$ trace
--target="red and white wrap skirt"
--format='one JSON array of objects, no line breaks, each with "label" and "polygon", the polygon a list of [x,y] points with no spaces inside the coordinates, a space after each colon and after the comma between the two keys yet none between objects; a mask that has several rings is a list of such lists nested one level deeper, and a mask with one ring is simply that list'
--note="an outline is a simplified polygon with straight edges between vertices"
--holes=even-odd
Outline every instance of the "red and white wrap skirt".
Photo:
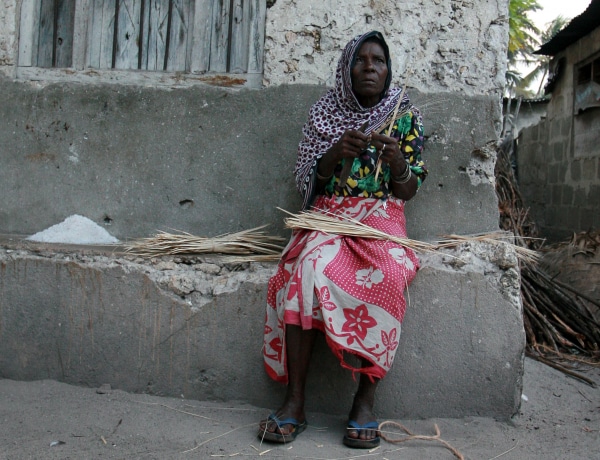
[{"label": "red and white wrap skirt", "polygon": [[[414,278],[419,266],[418,259],[412,250],[390,240],[350,237],[325,233],[318,231],[299,230],[294,232],[284,251],[276,272],[269,282],[264,340],[264,361],[267,372],[274,380],[287,383],[285,339],[285,324],[291,324],[307,329],[316,328],[324,333],[329,346],[343,367],[365,374],[373,378],[382,378],[391,367],[397,347],[406,306],[404,293]],[[319,196],[312,209],[325,211],[330,215],[353,219],[393,236],[406,237],[404,201],[391,197],[384,201],[372,198]],[[370,362],[371,366],[355,368],[344,359],[344,353],[353,354]]]}]

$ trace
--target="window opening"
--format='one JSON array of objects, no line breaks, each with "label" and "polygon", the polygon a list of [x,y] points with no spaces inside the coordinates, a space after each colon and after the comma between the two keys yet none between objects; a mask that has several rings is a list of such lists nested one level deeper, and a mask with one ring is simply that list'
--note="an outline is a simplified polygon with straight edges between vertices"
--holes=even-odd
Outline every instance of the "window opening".
[{"label": "window opening", "polygon": [[600,107],[600,57],[593,57],[585,63],[579,66],[576,70],[575,103],[574,104],[574,114],[579,114],[588,109]]},{"label": "window opening", "polygon": [[19,67],[140,70],[201,73],[208,72],[233,73],[262,73],[266,0],[31,0],[22,4],[19,61]]}]

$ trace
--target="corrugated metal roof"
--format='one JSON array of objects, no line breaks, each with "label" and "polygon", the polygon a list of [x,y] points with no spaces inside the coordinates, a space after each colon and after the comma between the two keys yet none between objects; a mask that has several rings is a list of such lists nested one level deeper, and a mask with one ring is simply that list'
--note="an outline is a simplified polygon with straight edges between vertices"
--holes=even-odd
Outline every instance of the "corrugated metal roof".
[{"label": "corrugated metal roof", "polygon": [[559,32],[549,41],[541,46],[539,50],[535,51],[534,54],[554,56],[576,41],[592,32],[596,28],[600,26],[600,0],[592,0],[589,6],[583,13],[571,20],[569,24]]}]

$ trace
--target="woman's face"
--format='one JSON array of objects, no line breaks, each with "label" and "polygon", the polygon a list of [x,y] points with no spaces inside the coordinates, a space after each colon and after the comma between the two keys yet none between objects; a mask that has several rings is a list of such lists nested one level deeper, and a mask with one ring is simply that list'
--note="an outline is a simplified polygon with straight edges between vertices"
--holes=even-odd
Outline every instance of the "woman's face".
[{"label": "woman's face", "polygon": [[376,42],[368,41],[362,44],[356,55],[355,63],[351,70],[352,89],[359,103],[364,107],[372,107],[378,103],[385,86],[388,73],[387,63],[384,51],[381,45]]}]

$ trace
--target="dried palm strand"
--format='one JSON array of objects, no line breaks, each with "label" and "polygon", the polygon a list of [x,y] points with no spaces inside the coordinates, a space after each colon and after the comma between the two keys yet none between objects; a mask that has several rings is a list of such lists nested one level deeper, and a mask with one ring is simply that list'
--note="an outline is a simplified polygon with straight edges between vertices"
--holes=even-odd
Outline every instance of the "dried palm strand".
[{"label": "dried palm strand", "polygon": [[[447,247],[453,247],[461,242],[476,241],[491,244],[501,241],[511,246],[516,253],[520,260],[529,262],[533,264],[538,262],[541,256],[538,251],[513,243],[513,235],[506,232],[499,232],[482,233],[464,236],[465,235],[457,235],[453,234],[449,235],[443,235],[444,240],[440,240],[437,244],[438,248]],[[527,239],[526,237],[522,237],[522,239]]]},{"label": "dried palm strand", "polygon": [[[407,75],[405,83],[401,91],[399,99],[396,105],[388,127],[385,133],[385,135],[389,137],[393,128],[394,123],[397,118],[399,118],[398,111],[401,105],[408,84],[408,80],[414,71],[410,70]],[[382,161],[379,157],[376,166],[375,182],[376,182],[381,171]],[[402,115],[408,112],[408,107],[399,114]]]},{"label": "dried palm strand", "polygon": [[373,228],[355,219],[341,216],[334,216],[333,214],[325,212],[306,211],[298,214],[294,214],[280,208],[277,208],[291,216],[283,220],[286,228],[319,231],[329,234],[333,234],[356,237],[375,239],[389,240],[418,251],[429,252],[434,252],[436,249],[435,245],[428,243],[401,237],[394,236]]},{"label": "dried palm strand", "polygon": [[241,264],[249,262],[275,262],[279,261],[281,257],[281,253],[277,253],[275,254],[267,254],[269,255],[261,254],[235,255],[222,255],[219,257],[219,261],[226,264]]},{"label": "dried palm strand", "polygon": [[144,257],[154,257],[164,255],[189,254],[205,254],[210,253],[240,255],[252,255],[256,254],[278,258],[283,248],[279,243],[284,242],[283,238],[270,236],[258,231],[267,225],[258,227],[234,233],[229,233],[213,237],[205,237],[195,236],[186,232],[170,233],[161,231],[152,237],[133,240],[125,246],[125,251]]},{"label": "dried palm strand", "polygon": [[291,216],[284,220],[286,228],[319,231],[325,233],[356,237],[386,240],[392,241],[419,252],[434,252],[446,248],[453,248],[467,242],[482,242],[490,244],[505,243],[513,247],[519,257],[534,263],[539,257],[536,251],[518,246],[508,241],[509,235],[502,232],[495,232],[470,235],[449,235],[434,243],[430,243],[402,237],[393,236],[369,226],[355,219],[336,215],[323,211],[306,211],[299,214],[293,214],[280,208],[279,209]]},{"label": "dried palm strand", "polygon": [[[442,439],[441,438],[441,433],[437,424],[434,424],[434,428],[436,433],[435,435],[419,435],[412,432],[404,425],[395,421],[390,420],[388,421],[384,421],[379,424],[379,428],[382,438],[388,442],[395,444],[415,440],[421,440],[439,442],[454,454],[455,457],[460,460],[464,460],[464,457],[460,451],[454,447],[448,442]],[[387,427],[388,425],[394,428],[400,429],[406,433],[405,435],[398,432],[387,430],[383,430],[383,427]],[[400,436],[395,438],[393,435]]]}]

